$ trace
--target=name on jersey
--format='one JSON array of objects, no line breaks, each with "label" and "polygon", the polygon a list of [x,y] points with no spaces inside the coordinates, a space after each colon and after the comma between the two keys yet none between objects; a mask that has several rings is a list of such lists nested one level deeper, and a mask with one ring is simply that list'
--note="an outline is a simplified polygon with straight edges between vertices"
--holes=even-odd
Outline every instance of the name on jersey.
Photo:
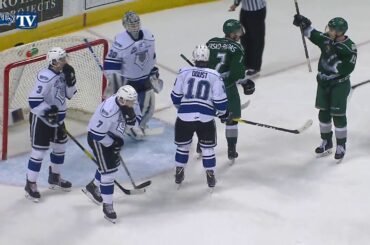
[{"label": "name on jersey", "polygon": [[201,71],[195,71],[197,70],[193,71],[192,72],[192,76],[195,77],[203,78],[207,78],[207,74],[209,73]]},{"label": "name on jersey", "polygon": [[231,44],[227,44],[215,43],[211,43],[208,45],[209,49],[229,49],[231,52],[235,52],[236,48],[236,46]]}]

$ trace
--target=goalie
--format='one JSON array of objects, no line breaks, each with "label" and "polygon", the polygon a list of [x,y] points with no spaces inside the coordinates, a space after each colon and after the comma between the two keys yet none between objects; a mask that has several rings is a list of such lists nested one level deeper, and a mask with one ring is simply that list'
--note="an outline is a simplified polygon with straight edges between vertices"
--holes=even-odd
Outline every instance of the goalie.
[{"label": "goalie", "polygon": [[138,94],[138,99],[142,116],[142,120],[139,126],[131,128],[128,134],[135,139],[139,140],[144,137],[148,122],[154,113],[155,99],[154,92],[159,93],[163,87],[163,82],[159,77],[158,68],[154,66],[156,62],[155,43],[154,36],[148,31],[141,28],[141,24],[139,16],[135,12],[129,11],[124,14],[122,22],[126,30],[116,35],[115,40],[112,44],[104,63],[104,69],[108,75],[109,81],[108,87],[105,92],[106,97],[116,93],[119,87],[127,84],[132,86]]}]

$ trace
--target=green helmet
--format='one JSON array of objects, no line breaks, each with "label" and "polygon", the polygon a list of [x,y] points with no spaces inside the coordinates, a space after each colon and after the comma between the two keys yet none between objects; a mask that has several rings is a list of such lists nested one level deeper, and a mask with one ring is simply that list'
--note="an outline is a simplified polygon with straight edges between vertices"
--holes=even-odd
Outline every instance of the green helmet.
[{"label": "green helmet", "polygon": [[332,19],[331,19],[328,24],[328,27],[335,30],[336,32],[340,32],[345,33],[348,29],[348,24],[346,20],[340,17],[336,17]]},{"label": "green helmet", "polygon": [[233,19],[228,19],[230,20],[225,21],[223,25],[223,32],[226,34],[224,35],[228,35],[239,30],[243,30],[241,23],[237,20]]}]

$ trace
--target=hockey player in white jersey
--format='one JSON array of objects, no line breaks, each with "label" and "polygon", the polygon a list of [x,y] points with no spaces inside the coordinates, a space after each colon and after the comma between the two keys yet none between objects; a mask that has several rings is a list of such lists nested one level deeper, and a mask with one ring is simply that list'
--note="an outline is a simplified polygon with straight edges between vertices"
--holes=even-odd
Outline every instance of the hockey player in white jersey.
[{"label": "hockey player in white jersey", "polygon": [[57,188],[64,190],[70,190],[72,184],[68,181],[61,178],[60,171],[60,167],[64,162],[65,151],[67,139],[64,122],[67,108],[66,99],[71,99],[77,91],[75,86],[76,82],[75,72],[73,67],[67,63],[67,54],[62,48],[54,47],[48,51],[47,55],[48,67],[43,69],[38,72],[35,84],[28,100],[30,107],[30,133],[32,150],[28,164],[27,175],[27,179],[25,189],[27,197],[35,201],[40,200],[40,194],[37,188],[37,181],[42,162],[49,148],[51,147],[49,173],[48,183],[52,189]]},{"label": "hockey player in white jersey", "polygon": [[176,165],[175,182],[180,185],[184,179],[184,169],[189,157],[189,150],[191,145],[194,132],[197,134],[202,153],[202,157],[203,165],[206,171],[207,182],[209,187],[213,188],[216,185],[215,172],[216,161],[214,149],[216,145],[216,128],[214,118],[216,112],[222,123],[229,120],[229,114],[227,110],[227,99],[224,84],[220,75],[217,71],[206,68],[209,58],[209,48],[205,45],[198,45],[193,52],[193,56],[195,63],[195,67],[190,67],[181,69],[178,74],[171,95],[173,103],[178,109],[177,119],[175,125],[175,143],[177,147],[175,158]]},{"label": "hockey player in white jersey", "polygon": [[143,138],[149,119],[153,116],[155,103],[155,97],[154,92],[159,93],[163,86],[163,81],[159,79],[159,75],[158,68],[154,66],[156,62],[155,43],[154,36],[147,30],[141,28],[141,24],[139,16],[135,12],[129,11],[124,14],[122,22],[126,30],[116,35],[104,63],[104,69],[108,75],[109,83],[105,93],[108,96],[116,92],[119,87],[125,84],[131,85],[138,92],[138,99],[142,115],[142,120],[139,127],[134,127],[128,131],[129,135],[139,140]]},{"label": "hockey player in white jersey", "polygon": [[91,182],[87,184],[83,191],[91,200],[98,204],[103,203],[103,211],[105,218],[114,223],[117,217],[113,207],[113,198],[115,174],[120,164],[120,158],[119,154],[124,143],[123,138],[125,130],[138,125],[141,119],[140,110],[137,101],[137,94],[134,88],[129,85],[124,85],[118,89],[117,93],[108,98],[99,105],[89,122],[88,129],[88,143],[92,150],[99,165],[95,173],[95,177]]}]

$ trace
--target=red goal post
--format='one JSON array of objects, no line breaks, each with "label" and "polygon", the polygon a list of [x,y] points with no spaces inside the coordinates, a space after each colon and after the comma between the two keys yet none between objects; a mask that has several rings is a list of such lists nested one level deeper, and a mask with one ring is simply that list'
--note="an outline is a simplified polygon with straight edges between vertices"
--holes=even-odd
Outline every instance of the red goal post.
[{"label": "red goal post", "polygon": [[89,50],[90,46],[102,64],[108,51],[108,42],[104,39],[88,39],[88,44],[84,41],[85,37],[60,37],[58,38],[48,39],[33,43],[16,47],[0,53],[2,58],[0,62],[0,79],[3,83],[0,99],[0,125],[2,137],[1,146],[1,156],[2,160],[7,159],[8,152],[9,126],[14,124],[14,127],[22,121],[28,120],[29,109],[28,102],[28,96],[32,89],[36,79],[37,72],[41,69],[48,66],[46,59],[46,54],[49,49],[53,47],[61,47],[65,49],[68,54],[67,62],[75,68],[77,82],[76,84],[78,92],[70,101],[67,101],[68,106],[67,117],[77,120],[86,122],[101,101],[103,93],[107,82],[92,54]]}]

